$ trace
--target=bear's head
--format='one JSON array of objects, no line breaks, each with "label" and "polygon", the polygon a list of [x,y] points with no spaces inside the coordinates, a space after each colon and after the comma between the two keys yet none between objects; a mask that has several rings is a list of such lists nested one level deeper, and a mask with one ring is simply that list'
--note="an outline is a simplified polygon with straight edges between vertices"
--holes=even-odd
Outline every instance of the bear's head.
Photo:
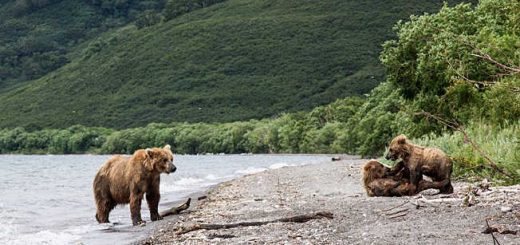
[{"label": "bear's head", "polygon": [[376,160],[371,160],[365,164],[362,169],[363,175],[363,181],[366,187],[368,184],[374,180],[384,178],[387,174],[387,173],[390,169]]},{"label": "bear's head", "polygon": [[399,135],[392,140],[389,146],[388,152],[385,157],[388,160],[390,160],[394,161],[400,158],[403,159],[410,155],[410,148],[411,144],[407,141],[407,137],[404,135]]},{"label": "bear's head", "polygon": [[175,172],[176,168],[173,163],[173,154],[170,145],[167,145],[163,148],[147,148],[145,151],[147,156],[147,160],[145,162],[145,166],[148,171],[155,171],[161,173],[167,173],[167,174]]}]

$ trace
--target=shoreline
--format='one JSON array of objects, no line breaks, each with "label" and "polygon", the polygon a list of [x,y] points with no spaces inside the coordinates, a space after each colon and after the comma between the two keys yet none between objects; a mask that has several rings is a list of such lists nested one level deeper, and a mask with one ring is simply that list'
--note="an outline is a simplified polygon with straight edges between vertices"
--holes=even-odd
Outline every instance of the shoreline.
[{"label": "shoreline", "polygon": [[[383,244],[416,243],[434,244],[453,243],[479,244],[492,242],[492,235],[482,233],[486,224],[485,220],[490,218],[490,225],[499,225],[510,230],[520,230],[520,186],[492,188],[474,197],[474,204],[463,206],[469,184],[455,182],[455,193],[450,195],[437,195],[435,191],[426,191],[414,197],[367,197],[361,185],[360,167],[367,160],[343,160],[333,162],[275,169],[248,175],[219,184],[206,192],[207,198],[203,200],[189,212],[176,216],[175,220],[166,218],[152,230],[148,238],[136,242],[135,244],[187,244],[286,243],[336,244],[367,243]],[[305,223],[272,223],[264,225],[213,230],[199,230],[180,235],[174,233],[177,228],[200,223],[223,224],[252,221],[266,221],[298,215],[314,213],[320,211],[326,211],[334,213],[334,218],[312,220]],[[520,236],[516,235],[494,233],[501,244],[520,244]],[[398,217],[390,213],[403,210]]]},{"label": "shoreline", "polygon": [[[177,215],[171,215],[159,221],[151,222],[147,222],[145,226],[140,228],[141,232],[137,238],[128,244],[140,244],[147,240],[154,235],[154,231],[159,230],[163,230],[163,227],[173,222],[176,222],[181,217],[185,216],[198,208],[201,202],[203,203],[206,200],[198,200],[198,198],[203,197],[206,199],[210,193],[217,189],[222,185],[250,175],[253,175],[267,171],[273,170],[273,168],[266,168],[257,172],[249,173],[208,186],[201,190],[196,191],[174,201],[160,203],[160,208],[167,209],[178,206],[187,200],[187,198],[191,198],[192,200],[190,208]],[[248,154],[246,153],[242,154],[201,154],[204,155],[227,155],[231,156],[238,155],[248,155],[285,156],[326,156],[330,161],[313,162],[303,162],[301,166],[302,166],[326,163],[332,161],[339,161],[335,159],[346,159],[353,160],[360,159],[360,156],[355,155],[339,154],[288,154],[284,153],[276,154]],[[280,167],[285,169],[286,166]],[[291,167],[295,165],[287,165]],[[278,167],[274,168],[278,170]]]}]

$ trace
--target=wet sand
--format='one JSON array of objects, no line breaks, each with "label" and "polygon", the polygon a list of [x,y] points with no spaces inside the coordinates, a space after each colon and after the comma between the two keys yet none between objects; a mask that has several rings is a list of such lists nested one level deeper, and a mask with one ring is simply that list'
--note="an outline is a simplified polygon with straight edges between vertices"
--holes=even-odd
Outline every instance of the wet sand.
[{"label": "wet sand", "polygon": [[[455,183],[455,193],[450,195],[437,195],[436,191],[430,190],[413,197],[367,197],[361,185],[361,165],[367,160],[344,160],[313,165],[280,168],[246,176],[220,184],[209,191],[206,198],[198,203],[189,211],[175,217],[168,217],[154,225],[149,237],[137,243],[143,244],[332,244],[493,244],[492,235],[481,233],[487,228],[485,219],[489,219],[489,224],[503,231],[516,231],[520,230],[520,186],[493,188],[489,191],[475,187],[468,191],[475,184]],[[334,214],[334,219],[317,219],[302,223],[273,223],[265,225],[214,230],[199,230],[180,235],[175,233],[179,227],[202,223],[223,224],[250,221],[264,221],[305,214],[311,214],[320,211],[328,211]],[[501,244],[520,244],[520,231],[519,235],[493,233]]]}]

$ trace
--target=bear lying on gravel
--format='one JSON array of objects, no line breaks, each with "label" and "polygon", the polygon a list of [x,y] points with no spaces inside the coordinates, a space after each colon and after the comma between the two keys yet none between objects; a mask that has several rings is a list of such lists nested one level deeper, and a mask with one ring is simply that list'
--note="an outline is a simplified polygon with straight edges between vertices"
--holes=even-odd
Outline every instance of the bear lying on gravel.
[{"label": "bear lying on gravel", "polygon": [[391,169],[388,167],[375,160],[370,160],[362,167],[363,181],[364,187],[368,196],[405,196],[414,195],[424,190],[434,188],[439,189],[445,186],[450,180],[446,180],[438,182],[432,182],[421,179],[417,185],[411,185],[408,174],[405,169],[401,170],[397,174],[393,175]]},{"label": "bear lying on gravel", "polygon": [[177,169],[173,164],[173,156],[169,144],[163,148],[141,149],[136,151],[131,157],[115,156],[111,158],[98,170],[93,183],[93,189],[97,209],[96,218],[99,223],[109,223],[109,212],[118,204],[125,204],[130,203],[130,207],[131,217],[133,225],[137,225],[146,223],[142,220],[140,210],[143,196],[146,192],[146,198],[149,208],[152,221],[162,219],[158,212],[158,205],[160,198],[159,186],[161,173],[172,173]]},{"label": "bear lying on gravel", "polygon": [[391,141],[386,159],[393,160],[402,159],[402,162],[396,164],[389,174],[391,175],[396,173],[405,168],[409,171],[411,184],[417,186],[422,179],[423,174],[432,178],[433,182],[440,182],[447,183],[440,189],[440,193],[453,193],[453,187],[450,180],[452,171],[452,161],[441,149],[420,147],[409,142],[405,135],[399,135]]}]

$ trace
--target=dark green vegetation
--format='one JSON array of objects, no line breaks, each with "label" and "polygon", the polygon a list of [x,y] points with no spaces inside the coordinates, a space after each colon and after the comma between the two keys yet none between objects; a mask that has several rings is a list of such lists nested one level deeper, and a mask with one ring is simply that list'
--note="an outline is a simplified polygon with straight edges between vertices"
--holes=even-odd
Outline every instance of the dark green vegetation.
[{"label": "dark green vegetation", "polygon": [[[390,29],[398,19],[407,19],[410,14],[436,11],[441,7],[439,1],[347,1],[343,0],[309,1],[236,0],[217,1],[51,1],[38,7],[29,7],[15,18],[11,15],[2,16],[5,31],[14,32],[16,25],[28,25],[18,33],[1,35],[3,52],[16,52],[8,58],[14,62],[1,62],[3,72],[0,99],[0,128],[22,126],[28,129],[63,128],[78,124],[114,128],[125,128],[145,125],[152,122],[223,122],[275,116],[280,113],[306,110],[332,102],[336,99],[367,93],[382,80],[384,71],[378,60],[382,42],[396,36]],[[28,50],[18,59],[19,40],[31,40]],[[1,11],[7,13],[18,1],[4,1]],[[135,20],[137,25],[120,25]]]},{"label": "dark green vegetation", "polygon": [[70,62],[73,57],[69,53],[85,42],[96,37],[101,33],[123,26],[137,18],[137,14],[147,10],[160,9],[165,1],[106,1],[84,0],[74,1],[52,0],[0,0],[0,93],[25,84],[29,81],[40,77]]}]

